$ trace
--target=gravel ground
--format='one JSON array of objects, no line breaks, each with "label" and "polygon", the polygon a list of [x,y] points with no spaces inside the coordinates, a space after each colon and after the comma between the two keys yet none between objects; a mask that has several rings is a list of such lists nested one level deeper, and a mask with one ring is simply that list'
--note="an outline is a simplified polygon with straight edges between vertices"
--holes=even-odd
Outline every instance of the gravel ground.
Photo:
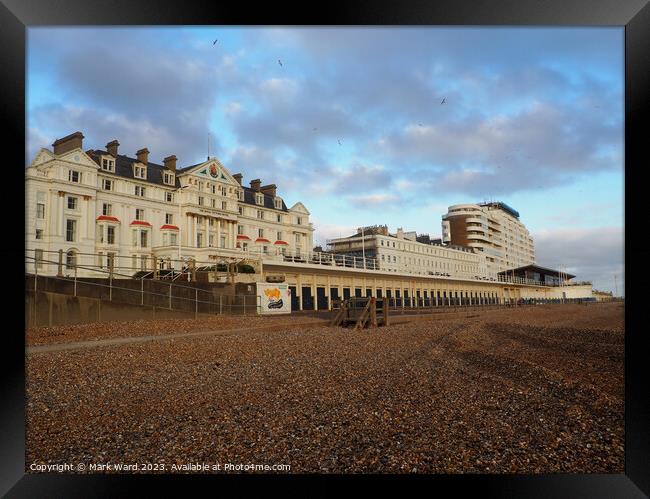
[{"label": "gravel ground", "polygon": [[[624,465],[623,307],[619,304],[544,306],[477,313],[446,319],[420,318],[411,322],[362,331],[322,326],[297,327],[287,324],[272,331],[252,331],[45,353],[27,355],[27,472],[31,463],[143,463],[164,464],[166,472],[176,472],[171,465],[188,463],[289,464],[291,473],[329,472],[412,473],[623,473]],[[249,318],[230,318],[221,325],[245,327]],[[125,326],[121,334],[138,335]]]}]

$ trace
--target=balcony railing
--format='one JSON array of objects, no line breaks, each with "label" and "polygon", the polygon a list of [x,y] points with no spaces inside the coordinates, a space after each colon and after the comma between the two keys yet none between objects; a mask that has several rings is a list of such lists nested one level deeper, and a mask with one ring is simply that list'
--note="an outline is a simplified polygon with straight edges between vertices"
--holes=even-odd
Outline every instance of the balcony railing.
[{"label": "balcony railing", "polygon": [[322,252],[298,252],[294,253],[286,252],[284,254],[274,255],[270,254],[263,257],[267,259],[285,262],[322,265],[335,267],[354,268],[369,270],[379,270],[380,268],[377,259],[369,257],[362,257],[339,254],[326,253]]}]

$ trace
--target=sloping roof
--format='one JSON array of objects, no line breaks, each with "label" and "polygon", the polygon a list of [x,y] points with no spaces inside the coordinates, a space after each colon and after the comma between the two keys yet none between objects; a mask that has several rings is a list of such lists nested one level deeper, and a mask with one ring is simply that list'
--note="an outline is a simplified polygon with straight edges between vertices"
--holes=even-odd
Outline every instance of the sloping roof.
[{"label": "sloping roof", "polygon": [[[255,201],[255,195],[256,191],[253,189],[248,187],[242,186],[244,193],[244,202],[248,204],[260,206]],[[273,197],[269,195],[260,192],[264,197],[264,203],[263,207],[271,209],[277,209],[274,204]],[[286,212],[288,209],[283,199],[282,201],[282,206],[281,210]]]},{"label": "sloping roof", "polygon": [[[180,183],[176,175],[175,179],[175,185],[164,184],[162,172],[166,170],[165,166],[149,162],[147,164],[146,180],[134,177],[132,165],[138,159],[118,154],[115,160],[115,172],[111,172],[104,170],[100,171],[105,174],[112,174],[116,176],[163,186],[179,188]],[[101,150],[90,150],[85,153],[90,157],[101,167],[101,155],[109,156],[108,152]]]},{"label": "sloping roof", "polygon": [[[134,177],[132,165],[138,159],[118,154],[115,163],[115,172],[110,172],[102,169],[102,173],[116,175],[116,176],[163,186],[179,188],[181,183],[178,178],[178,174],[185,172],[203,163],[200,163],[181,168],[176,170],[175,185],[172,186],[163,182],[162,172],[166,170],[164,166],[152,162],[148,162],[147,167],[146,179],[142,179]],[[244,203],[258,206],[254,195],[256,191],[248,187],[242,186],[244,193]],[[85,153],[90,157],[101,167],[101,155],[109,156],[110,155],[107,151],[99,150],[89,150]],[[263,207],[270,209],[276,209],[274,203],[274,198],[267,194],[262,193],[264,197],[264,203]],[[283,199],[281,211],[289,212]]]}]

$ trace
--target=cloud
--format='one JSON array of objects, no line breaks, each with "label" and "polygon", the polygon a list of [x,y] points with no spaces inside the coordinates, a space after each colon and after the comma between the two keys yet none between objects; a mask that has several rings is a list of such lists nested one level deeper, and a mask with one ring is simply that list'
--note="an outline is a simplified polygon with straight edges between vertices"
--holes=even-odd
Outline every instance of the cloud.
[{"label": "cloud", "polygon": [[568,272],[576,275],[575,281],[592,280],[594,288],[607,291],[614,291],[614,275],[617,275],[618,291],[622,293],[625,270],[624,265],[624,235],[622,227],[605,227],[593,229],[564,228],[549,230],[540,230],[532,234],[535,246],[536,260],[539,265],[556,269],[561,265],[566,268]]},{"label": "cloud", "polygon": [[341,224],[335,224],[327,223],[317,217],[313,217],[312,220],[315,228],[314,235],[314,245],[321,245],[325,250],[326,241],[330,239],[348,236],[356,233],[357,228],[356,226]]},{"label": "cloud", "polygon": [[379,208],[387,210],[395,209],[400,200],[399,196],[392,194],[372,194],[368,195],[349,197],[349,203],[358,208],[369,209],[373,210]]}]

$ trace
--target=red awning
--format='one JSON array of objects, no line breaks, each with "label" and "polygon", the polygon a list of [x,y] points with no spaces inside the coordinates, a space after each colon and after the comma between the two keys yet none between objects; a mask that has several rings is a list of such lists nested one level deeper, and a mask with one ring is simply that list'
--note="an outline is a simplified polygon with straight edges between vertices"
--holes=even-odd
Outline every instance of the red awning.
[{"label": "red awning", "polygon": [[110,216],[101,215],[97,217],[96,221],[105,221],[118,222],[119,224],[119,219],[115,217],[111,216]]},{"label": "red awning", "polygon": [[162,226],[159,228],[162,230],[179,230],[178,226],[166,224]]},{"label": "red awning", "polygon": [[288,243],[284,241],[280,240],[278,240],[273,244],[278,245],[288,245]]},{"label": "red awning", "polygon": [[244,235],[237,235],[237,240],[250,240],[250,238],[248,236]]},{"label": "red awning", "polygon": [[267,239],[263,238],[258,238],[254,241],[259,243],[261,242],[262,243],[269,243],[271,242]]},{"label": "red awning", "polygon": [[138,225],[147,226],[151,227],[151,224],[149,222],[137,220],[133,220],[130,225]]}]

